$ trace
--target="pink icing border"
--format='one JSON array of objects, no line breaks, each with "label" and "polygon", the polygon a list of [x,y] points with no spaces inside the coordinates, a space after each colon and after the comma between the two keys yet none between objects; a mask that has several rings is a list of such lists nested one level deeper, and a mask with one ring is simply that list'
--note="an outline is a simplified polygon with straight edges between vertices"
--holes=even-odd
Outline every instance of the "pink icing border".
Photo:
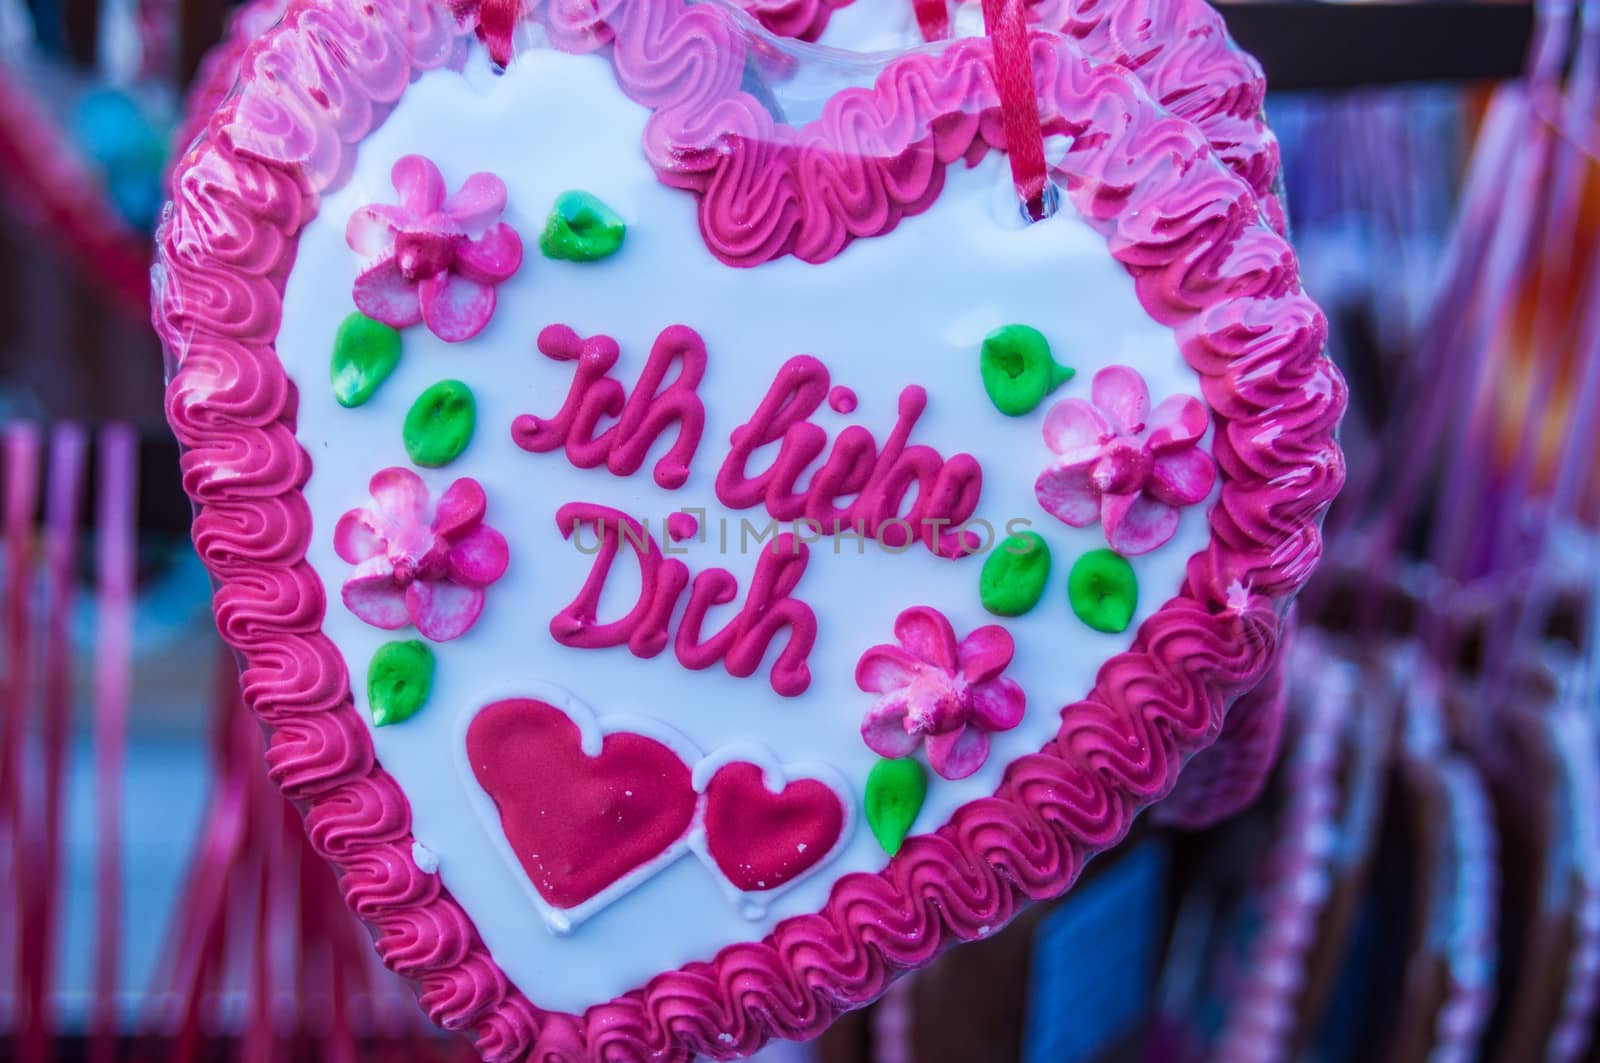
[{"label": "pink icing border", "polygon": [[[440,1026],[471,1031],[486,1059],[733,1058],[776,1036],[800,1039],[818,1034],[839,1012],[877,997],[896,974],[1003,925],[1030,901],[1063,893],[1090,856],[1122,838],[1138,810],[1170,791],[1182,761],[1217,737],[1227,702],[1259,681],[1277,647],[1280,611],[1320,557],[1318,518],[1343,481],[1343,463],[1333,435],[1345,399],[1342,379],[1321,355],[1326,324],[1299,288],[1292,253],[1263,225],[1247,187],[1214,162],[1194,129],[1159,112],[1119,68],[1092,68],[1044,35],[1033,42],[1049,115],[1081,133],[1061,176],[1077,207],[1102,227],[1151,314],[1174,329],[1216,418],[1215,455],[1224,481],[1208,548],[1190,559],[1185,588],[1141,627],[1133,647],[1104,664],[1088,698],[1063,710],[1063,728],[1045,750],[1012,763],[996,795],[965,805],[937,832],[912,838],[882,873],[841,878],[821,913],[786,920],[762,941],[735,945],[578,1016],[541,1011],[506,981],[458,904],[412,861],[408,803],[377,763],[338,651],[321,631],[322,583],[304,560],[312,523],[301,491],[311,463],[294,439],[296,393],[272,350],[298,231],[316,212],[317,195],[347,174],[355,146],[386,114],[414,76],[458,57],[462,30],[436,0],[303,0],[250,50],[241,95],[226,104],[176,170],[175,203],[161,229],[156,324],[176,364],[167,414],[184,448],[184,483],[197,504],[195,543],[217,581],[217,625],[242,658],[245,698],[269,730],[268,769],[279,786],[304,809],[312,846],[338,869],[348,903],[372,928],[384,962],[420,984],[421,1005]],[[674,121],[705,114],[709,89],[748,116],[728,65],[743,56],[712,9],[666,0],[617,0],[604,8],[554,11],[556,38],[609,49],[625,87],[680,82],[682,110],[660,100],[649,151],[688,140]],[[916,77],[954,113],[969,99],[990,100],[986,41],[906,58],[872,90],[851,90],[866,115],[896,126],[896,90]],[[976,158],[998,137],[999,119],[988,101],[939,147]],[[931,202],[944,168],[923,168]]]},{"label": "pink icing border", "polygon": [[835,11],[851,4],[855,0],[737,0],[738,5],[759,21],[766,29],[778,36],[811,42],[819,39]]},{"label": "pink icing border", "polygon": [[1151,811],[1155,822],[1189,831],[1206,830],[1245,811],[1261,796],[1278,761],[1286,719],[1289,690],[1288,669],[1293,652],[1293,611],[1280,632],[1280,648],[1267,674],[1255,688],[1240,697],[1232,706],[1216,742],[1191,760],[1170,796]]},{"label": "pink icing border", "polygon": [[[1122,65],[1133,72],[1157,102],[1198,125],[1219,156],[1249,183],[1274,229],[1285,233],[1286,219],[1277,188],[1280,163],[1278,143],[1262,117],[1267,82],[1256,60],[1232,44],[1221,14],[1202,0],[1029,0],[1029,22],[1057,30],[1073,38],[1090,59]],[[237,81],[240,64],[250,44],[283,15],[290,0],[251,0],[231,18],[225,39],[208,53],[191,86],[175,144],[190,146]],[[807,41],[817,40],[834,11],[853,2],[883,2],[887,0],[738,0],[740,6],[776,35]]]},{"label": "pink icing border", "polygon": [[281,18],[289,5],[289,0],[246,0],[229,18],[222,39],[205,54],[185,95],[179,122],[173,136],[173,144],[180,150],[188,148],[203,134],[209,118],[225,100],[237,81],[242,61],[251,44]]},{"label": "pink icing border", "polygon": [[[1249,183],[1274,229],[1284,233],[1287,220],[1277,189],[1280,162],[1278,145],[1263,116],[1266,81],[1258,63],[1230,41],[1222,14],[1202,0],[1026,0],[1030,24],[1060,31],[1076,40],[1082,52],[1093,60],[1124,65],[1138,77],[1155,101],[1198,125],[1223,160]],[[737,0],[738,4],[775,34],[810,41],[819,39],[835,11],[852,3],[902,2],[909,11],[911,0]]]}]

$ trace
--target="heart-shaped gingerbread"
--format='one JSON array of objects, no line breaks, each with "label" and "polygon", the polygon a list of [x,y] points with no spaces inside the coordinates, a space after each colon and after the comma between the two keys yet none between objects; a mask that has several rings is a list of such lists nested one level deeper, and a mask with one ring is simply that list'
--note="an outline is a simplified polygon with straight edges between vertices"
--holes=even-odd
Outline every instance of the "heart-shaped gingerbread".
[{"label": "heart-shaped gingerbread", "polygon": [[[1292,255],[1197,129],[1159,109],[1124,69],[1093,66],[1067,38],[1039,33],[1028,44],[1060,212],[1024,225],[1007,168],[989,43],[967,40],[847,71],[818,102],[821,74],[713,6],[661,0],[531,6],[529,44],[500,72],[477,41],[474,11],[432,0],[301,1],[247,55],[240,88],[181,162],[161,243],[160,327],[177,363],[168,406],[198,509],[195,542],[218,580],[218,626],[243,657],[246,698],[271,730],[273,775],[313,820],[350,819],[333,859],[391,965],[421,982],[424,1006],[444,1025],[472,1030],[486,1058],[731,1058],[774,1036],[805,1037],[952,943],[988,935],[1032,899],[1058,895],[1219,732],[1228,702],[1259,680],[1275,652],[1280,613],[1319,555],[1318,519],[1342,478],[1334,434],[1344,389],[1322,354],[1323,318],[1299,290]],[[589,736],[571,706],[604,713]]]}]

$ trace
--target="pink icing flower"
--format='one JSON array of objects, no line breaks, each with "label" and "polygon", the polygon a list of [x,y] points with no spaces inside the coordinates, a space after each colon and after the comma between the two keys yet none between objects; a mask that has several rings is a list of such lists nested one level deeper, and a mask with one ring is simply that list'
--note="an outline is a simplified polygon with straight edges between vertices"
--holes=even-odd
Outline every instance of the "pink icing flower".
[{"label": "pink icing flower", "polygon": [[356,306],[367,316],[399,329],[423,321],[438,338],[454,343],[472,338],[487,324],[496,306],[495,286],[511,277],[521,265],[523,250],[517,231],[499,219],[507,203],[504,181],[488,172],[471,174],[458,192],[448,197],[441,173],[432,161],[417,154],[398,159],[391,172],[400,205],[372,204],[357,209],[347,222],[347,244],[369,260],[356,279],[353,293]]},{"label": "pink icing flower", "polygon": [[505,538],[482,521],[487,504],[483,488],[472,478],[459,479],[450,485],[431,514],[428,488],[414,472],[395,466],[378,472],[369,483],[375,508],[350,510],[338,521],[333,538],[337,555],[357,567],[342,589],[342,601],[358,618],[380,629],[395,630],[413,622],[424,637],[439,642],[455,639],[470,629],[484,609],[485,588],[503,575],[510,556]]},{"label": "pink icing flower", "polygon": [[925,740],[929,763],[940,776],[953,780],[969,777],[983,765],[989,753],[989,733],[1014,729],[1025,714],[1025,693],[1014,680],[1000,676],[1014,656],[1014,641],[1005,629],[995,624],[979,628],[958,643],[951,623],[940,611],[927,607],[912,607],[898,615],[894,631],[900,645],[884,644],[867,649],[858,662],[855,679],[862,690],[881,695],[868,711],[860,728],[866,745],[880,755],[891,758],[908,756]]},{"label": "pink icing flower", "polygon": [[1150,412],[1148,388],[1140,374],[1127,366],[1110,366],[1098,372],[1091,385],[1092,402],[1070,397],[1055,404],[1046,416],[1043,439],[1059,459],[1037,477],[1035,495],[1043,508],[1072,527],[1087,527],[1100,520],[1110,547],[1127,556],[1146,554],[1169,541],[1177,529],[1180,507],[1199,503],[1211,492],[1217,474],[1211,457],[1196,445],[1207,428],[1208,416],[1204,405],[1193,396],[1172,395]]}]

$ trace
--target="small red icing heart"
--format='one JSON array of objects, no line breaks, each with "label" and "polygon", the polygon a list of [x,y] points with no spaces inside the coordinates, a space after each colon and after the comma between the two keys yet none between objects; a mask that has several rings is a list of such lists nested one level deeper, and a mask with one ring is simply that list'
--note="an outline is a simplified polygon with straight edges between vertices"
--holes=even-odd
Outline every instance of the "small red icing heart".
[{"label": "small red icing heart", "polygon": [[843,805],[832,789],[816,779],[796,779],[776,794],[765,786],[761,767],[747,762],[735,762],[718,769],[706,788],[705,830],[707,851],[724,876],[738,889],[748,892],[767,891],[784,885],[820,862],[839,841],[844,821]]},{"label": "small red icing heart", "polygon": [[575,908],[666,851],[689,831],[697,801],[689,768],[676,752],[655,739],[628,732],[606,734],[598,757],[583,753],[579,728],[563,711],[536,699],[511,699],[490,704],[477,715],[466,732],[467,753],[474,773],[499,810],[503,830],[517,858],[540,896],[557,909]]}]

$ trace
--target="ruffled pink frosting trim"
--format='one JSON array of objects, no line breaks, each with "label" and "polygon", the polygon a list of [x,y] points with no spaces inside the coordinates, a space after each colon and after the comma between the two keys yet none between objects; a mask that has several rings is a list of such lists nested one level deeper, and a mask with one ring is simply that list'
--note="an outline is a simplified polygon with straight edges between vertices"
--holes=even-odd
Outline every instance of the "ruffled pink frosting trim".
[{"label": "ruffled pink frosting trim", "polygon": [[[1263,117],[1266,82],[1258,63],[1232,43],[1220,13],[1202,0],[1141,0],[1131,3],[1108,0],[1029,0],[1025,5],[1029,24],[1070,35],[1085,55],[1096,61],[1121,65],[1136,75],[1152,98],[1199,127],[1223,161],[1249,183],[1274,230],[1285,232],[1285,214],[1278,194],[1279,148]],[[739,0],[740,5],[774,34],[809,41],[820,38],[833,14],[853,0]]]}]

